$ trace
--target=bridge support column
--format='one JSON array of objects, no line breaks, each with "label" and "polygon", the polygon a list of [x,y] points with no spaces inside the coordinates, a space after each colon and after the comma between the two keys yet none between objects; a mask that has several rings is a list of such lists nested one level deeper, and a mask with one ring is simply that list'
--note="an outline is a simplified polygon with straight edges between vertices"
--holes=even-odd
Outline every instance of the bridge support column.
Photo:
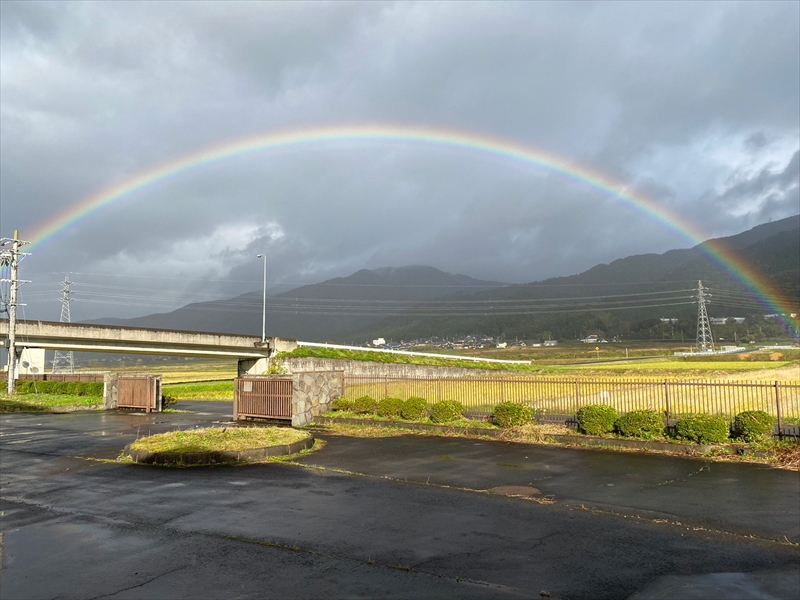
[{"label": "bridge support column", "polygon": [[246,375],[266,375],[269,368],[269,358],[252,359],[238,359],[238,377],[242,377]]}]

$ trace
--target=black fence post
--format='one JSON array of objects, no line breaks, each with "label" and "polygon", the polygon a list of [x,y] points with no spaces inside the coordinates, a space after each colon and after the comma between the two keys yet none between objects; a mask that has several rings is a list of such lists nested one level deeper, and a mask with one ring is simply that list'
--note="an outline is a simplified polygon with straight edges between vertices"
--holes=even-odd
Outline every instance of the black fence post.
[{"label": "black fence post", "polygon": [[778,435],[779,439],[783,439],[783,428],[781,407],[780,400],[780,390],[779,381],[776,380],[774,384],[775,390],[775,395],[777,415],[778,429]]}]

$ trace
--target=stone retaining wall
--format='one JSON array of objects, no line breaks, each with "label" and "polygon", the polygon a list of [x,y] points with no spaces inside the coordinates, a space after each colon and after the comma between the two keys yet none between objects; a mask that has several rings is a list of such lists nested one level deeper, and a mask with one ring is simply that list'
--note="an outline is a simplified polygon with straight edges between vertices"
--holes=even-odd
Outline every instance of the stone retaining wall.
[{"label": "stone retaining wall", "polygon": [[315,417],[330,410],[332,401],[342,396],[343,392],[344,376],[343,371],[330,371],[295,372],[291,376],[293,383],[292,408],[292,426],[300,426],[310,424]]}]

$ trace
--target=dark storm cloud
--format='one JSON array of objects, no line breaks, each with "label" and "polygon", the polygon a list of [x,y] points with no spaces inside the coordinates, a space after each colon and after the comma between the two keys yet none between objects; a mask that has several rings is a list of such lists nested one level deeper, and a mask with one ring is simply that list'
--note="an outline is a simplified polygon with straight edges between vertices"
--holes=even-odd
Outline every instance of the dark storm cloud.
[{"label": "dark storm cloud", "polygon": [[[797,153],[800,142],[800,47],[797,3],[256,3],[244,2],[140,3],[1,2],[0,9],[0,225],[4,236],[17,227],[24,235],[76,203],[139,172],[198,150],[261,132],[340,123],[386,122],[450,128],[501,137],[552,152],[618,179],[716,236],[798,212]],[[625,204],[551,172],[501,159],[422,145],[341,143],[277,152],[254,153],[184,173],[137,192],[77,226],[29,259],[31,311],[49,311],[43,299],[64,270],[79,272],[87,285],[114,284],[123,298],[148,285],[164,305],[258,289],[262,270],[255,253],[270,254],[270,282],[290,285],[348,274],[360,268],[420,263],[488,279],[522,282],[574,272],[633,253],[660,252],[692,241]],[[135,306],[137,299],[75,307],[80,316],[145,313],[161,307]]]}]

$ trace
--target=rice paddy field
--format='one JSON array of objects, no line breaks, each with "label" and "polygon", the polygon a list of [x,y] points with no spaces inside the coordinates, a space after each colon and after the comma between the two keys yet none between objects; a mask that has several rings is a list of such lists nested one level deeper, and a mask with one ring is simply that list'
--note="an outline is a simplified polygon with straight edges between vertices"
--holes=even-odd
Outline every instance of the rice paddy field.
[{"label": "rice paddy field", "polygon": [[600,404],[611,406],[621,413],[648,408],[670,416],[698,412],[718,414],[731,418],[739,412],[747,410],[762,410],[776,416],[780,407],[781,416],[788,419],[800,419],[800,381],[761,381],[670,378],[553,376],[544,375],[520,377],[447,379],[406,379],[346,377],[345,396],[352,398],[367,395],[379,400],[385,397],[407,398],[413,396],[425,398],[430,403],[442,400],[455,400],[461,402],[469,412],[488,415],[497,404],[508,401],[522,403],[547,414],[572,415],[583,405]]},{"label": "rice paddy field", "polygon": [[[432,403],[439,400],[459,400],[471,412],[488,414],[495,405],[503,401],[522,402],[551,414],[573,414],[580,406],[588,404],[608,404],[623,412],[645,408],[674,415],[693,412],[708,412],[730,416],[743,410],[763,410],[777,416],[778,403],[783,417],[800,420],[800,351],[758,352],[726,356],[680,358],[669,355],[673,349],[644,348],[638,350],[638,360],[622,361],[599,360],[585,365],[585,346],[571,350],[562,348],[552,354],[554,364],[542,365],[536,360],[529,371],[493,374],[489,377],[432,380],[416,379],[393,380],[348,377],[345,394],[350,398],[368,394],[375,398],[420,396]],[[177,400],[232,400],[236,363],[203,363],[185,365],[153,365],[140,370],[163,374],[164,394]],[[523,355],[531,356],[532,349]]]}]

